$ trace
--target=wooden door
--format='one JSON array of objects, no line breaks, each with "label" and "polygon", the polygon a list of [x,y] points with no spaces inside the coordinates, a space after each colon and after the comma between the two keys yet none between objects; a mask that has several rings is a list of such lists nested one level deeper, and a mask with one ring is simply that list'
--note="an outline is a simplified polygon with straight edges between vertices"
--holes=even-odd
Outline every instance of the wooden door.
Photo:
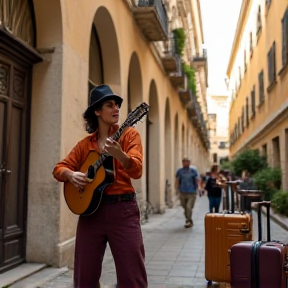
[{"label": "wooden door", "polygon": [[0,55],[0,273],[9,269],[25,261],[26,217],[27,183],[28,163],[28,121],[29,117],[28,113],[29,109],[30,97],[29,97],[31,68],[21,64],[21,61],[16,61],[5,54]]}]

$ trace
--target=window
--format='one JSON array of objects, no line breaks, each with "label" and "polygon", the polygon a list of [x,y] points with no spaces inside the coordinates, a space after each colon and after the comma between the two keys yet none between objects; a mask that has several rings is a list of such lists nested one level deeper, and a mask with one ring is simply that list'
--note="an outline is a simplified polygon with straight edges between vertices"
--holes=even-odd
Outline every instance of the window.
[{"label": "window", "polygon": [[242,110],[241,121],[242,131],[243,133],[245,126],[245,120],[244,122],[245,118],[245,113],[244,109],[245,110],[243,105]]},{"label": "window", "polygon": [[257,21],[257,25],[256,30],[257,40],[258,40],[261,34],[262,28],[261,12],[261,7],[259,4],[258,8]]},{"label": "window", "polygon": [[249,124],[249,99],[250,98],[246,97],[246,125],[248,128]]},{"label": "window", "polygon": [[220,141],[218,147],[218,148],[223,149],[228,148],[228,142],[226,141]]},{"label": "window", "polygon": [[264,144],[262,147],[262,156],[268,157],[267,156],[267,144]]},{"label": "window", "polygon": [[285,67],[288,63],[288,7],[285,12],[284,16],[282,20],[282,67]]},{"label": "window", "polygon": [[242,133],[242,128],[241,121],[241,117],[238,117],[238,123],[239,135],[243,134]]},{"label": "window", "polygon": [[251,118],[254,116],[256,111],[254,110],[256,110],[255,107],[255,86],[254,84],[253,89],[251,92]]},{"label": "window", "polygon": [[218,158],[217,160],[218,156],[217,153],[213,153],[213,163],[218,163]]},{"label": "window", "polygon": [[265,98],[264,91],[264,75],[263,68],[259,74],[258,74],[259,90],[259,105],[260,105],[264,102]]},{"label": "window", "polygon": [[268,15],[268,11],[270,7],[272,0],[265,0],[265,5],[266,3],[265,8],[266,11],[265,12],[265,15]]},{"label": "window", "polygon": [[241,86],[241,79],[242,81],[241,73],[241,68],[239,65],[238,69],[239,73],[239,86]]},{"label": "window", "polygon": [[268,84],[269,86],[275,82],[276,80],[276,65],[275,48],[275,41],[274,41],[268,53],[268,79],[269,83]]},{"label": "window", "polygon": [[273,167],[280,167],[280,142],[279,137],[274,137],[276,138],[272,139],[273,158]]},{"label": "window", "polygon": [[251,31],[250,33],[250,57],[252,57],[253,53],[253,35]]}]

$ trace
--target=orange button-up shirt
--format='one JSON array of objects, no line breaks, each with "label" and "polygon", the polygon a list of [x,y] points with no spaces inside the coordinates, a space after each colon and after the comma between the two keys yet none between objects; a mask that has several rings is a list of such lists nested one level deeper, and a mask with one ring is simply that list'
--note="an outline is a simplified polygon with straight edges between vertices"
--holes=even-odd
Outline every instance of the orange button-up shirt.
[{"label": "orange button-up shirt", "polygon": [[[135,191],[131,183],[131,178],[138,179],[142,176],[142,166],[143,156],[141,139],[139,133],[133,127],[127,127],[124,131],[118,142],[121,146],[123,151],[130,157],[130,164],[128,169],[125,169],[121,163],[114,158],[114,166],[115,172],[114,183],[105,188],[104,193],[113,195],[118,194],[133,193]],[[66,158],[59,162],[55,167],[53,171],[53,175],[58,181],[63,182],[68,181],[64,175],[65,170],[79,171],[87,156],[90,151],[96,151],[100,153],[97,138],[97,130],[96,132],[86,137],[79,142],[77,144],[71,151]],[[109,135],[110,137],[120,127],[117,125],[113,125],[110,130]]]}]

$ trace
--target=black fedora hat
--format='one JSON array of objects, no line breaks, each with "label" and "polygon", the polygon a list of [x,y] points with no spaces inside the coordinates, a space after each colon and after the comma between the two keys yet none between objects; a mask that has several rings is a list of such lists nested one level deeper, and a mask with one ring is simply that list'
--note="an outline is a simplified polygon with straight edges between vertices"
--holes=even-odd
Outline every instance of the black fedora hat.
[{"label": "black fedora hat", "polygon": [[84,111],[84,116],[88,116],[89,115],[94,111],[96,107],[102,105],[100,104],[111,99],[115,100],[119,107],[121,106],[123,99],[123,98],[118,95],[114,94],[110,87],[108,85],[104,85],[104,84],[96,87],[91,90],[90,93],[89,105],[85,112]]}]

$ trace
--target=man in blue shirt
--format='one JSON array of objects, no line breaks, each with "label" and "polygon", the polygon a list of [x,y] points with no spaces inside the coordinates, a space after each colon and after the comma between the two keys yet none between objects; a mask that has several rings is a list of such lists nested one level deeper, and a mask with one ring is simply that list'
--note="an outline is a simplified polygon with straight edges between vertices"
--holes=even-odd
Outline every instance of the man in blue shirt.
[{"label": "man in blue shirt", "polygon": [[190,160],[187,158],[183,158],[182,163],[183,167],[178,169],[176,173],[176,178],[175,187],[177,195],[179,194],[180,202],[184,210],[184,214],[186,219],[185,228],[193,227],[192,212],[195,202],[198,188],[200,185],[200,179],[198,175],[197,169],[190,167]]}]

